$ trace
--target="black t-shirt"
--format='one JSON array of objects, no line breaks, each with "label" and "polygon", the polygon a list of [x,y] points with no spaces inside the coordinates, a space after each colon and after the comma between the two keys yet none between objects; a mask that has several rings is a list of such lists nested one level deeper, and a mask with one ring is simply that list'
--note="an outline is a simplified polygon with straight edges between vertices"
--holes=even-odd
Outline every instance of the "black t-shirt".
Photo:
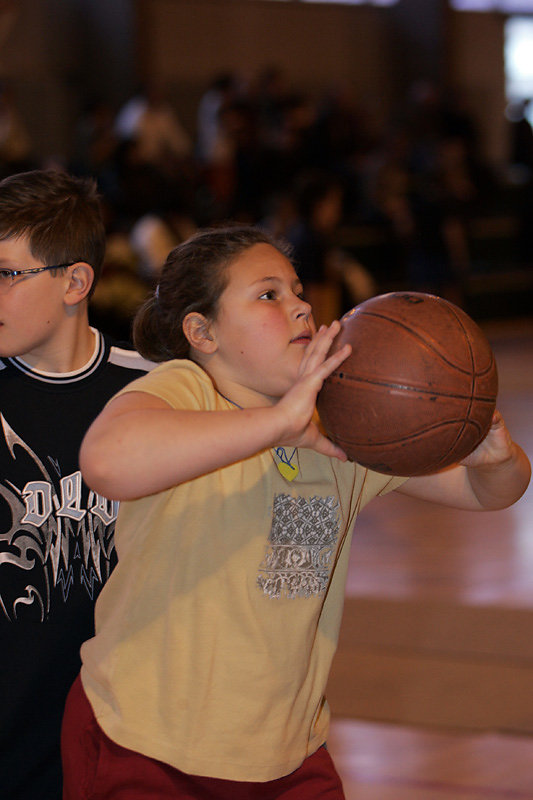
[{"label": "black t-shirt", "polygon": [[98,334],[98,347],[88,366],[76,373],[53,375],[34,371],[18,359],[0,359],[0,795],[7,800],[61,800],[59,736],[65,698],[80,668],[79,646],[93,635],[94,602],[115,564],[114,529],[118,505],[93,492],[83,483],[78,464],[78,451],[85,432],[106,403],[118,390],[153,366],[134,352],[112,345],[102,334]]}]

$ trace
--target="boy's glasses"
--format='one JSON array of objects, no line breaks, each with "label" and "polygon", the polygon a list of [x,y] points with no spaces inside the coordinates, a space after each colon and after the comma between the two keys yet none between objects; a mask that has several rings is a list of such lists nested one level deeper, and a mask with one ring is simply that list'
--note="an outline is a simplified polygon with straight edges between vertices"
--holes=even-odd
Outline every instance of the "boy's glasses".
[{"label": "boy's glasses", "polygon": [[5,269],[0,269],[0,289],[8,288],[12,286],[17,276],[38,273],[49,270],[64,268],[71,266],[77,262],[71,262],[69,263],[33,268],[17,270]]}]

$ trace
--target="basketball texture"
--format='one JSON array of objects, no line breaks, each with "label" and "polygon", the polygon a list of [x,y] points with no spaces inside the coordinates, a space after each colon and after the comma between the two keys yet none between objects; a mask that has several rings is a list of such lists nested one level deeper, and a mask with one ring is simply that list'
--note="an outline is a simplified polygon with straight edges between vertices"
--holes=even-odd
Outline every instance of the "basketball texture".
[{"label": "basketball texture", "polygon": [[457,306],[437,296],[414,292],[395,292],[374,297],[353,308],[341,319],[341,330],[332,345],[331,354],[348,342],[352,345],[352,353],[324,383],[317,400],[318,412],[327,435],[343,449],[350,459],[381,473],[404,476],[429,474],[459,461],[472,452],[489,431],[496,402],[498,383],[495,358],[485,335],[469,316]]}]

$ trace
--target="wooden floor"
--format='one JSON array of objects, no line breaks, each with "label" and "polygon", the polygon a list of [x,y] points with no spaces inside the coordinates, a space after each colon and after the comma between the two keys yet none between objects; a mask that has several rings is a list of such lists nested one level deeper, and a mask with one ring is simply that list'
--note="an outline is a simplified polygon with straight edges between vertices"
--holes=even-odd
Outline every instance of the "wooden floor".
[{"label": "wooden floor", "polygon": [[[370,504],[359,518],[352,548],[342,632],[328,690],[333,719],[329,746],[344,782],[347,800],[533,800],[533,486],[511,510],[479,514],[446,509],[393,494]],[[513,435],[533,459],[533,318],[483,325],[496,353],[500,379],[499,406]]]},{"label": "wooden floor", "polygon": [[531,800],[533,796],[533,741],[509,735],[488,734],[470,735],[460,732],[429,731],[374,723],[358,722],[343,719],[334,721],[329,747],[343,781],[347,800]]}]

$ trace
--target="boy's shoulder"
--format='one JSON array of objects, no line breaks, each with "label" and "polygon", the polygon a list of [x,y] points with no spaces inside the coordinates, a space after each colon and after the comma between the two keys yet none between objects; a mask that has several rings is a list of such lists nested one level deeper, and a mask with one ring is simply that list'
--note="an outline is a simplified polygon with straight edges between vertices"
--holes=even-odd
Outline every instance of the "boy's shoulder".
[{"label": "boy's shoulder", "polygon": [[9,386],[11,391],[27,391],[31,393],[37,391],[54,392],[62,394],[87,390],[92,392],[109,385],[109,391],[116,391],[131,381],[146,374],[156,365],[144,358],[127,343],[117,342],[107,335],[95,330],[97,336],[96,347],[92,356],[83,368],[71,373],[46,373],[32,368],[21,357],[0,358],[0,380],[5,388]]},{"label": "boy's shoulder", "polygon": [[124,369],[137,371],[141,374],[148,372],[154,368],[158,364],[145,358],[139,353],[127,342],[115,342],[104,335],[104,339],[108,348],[108,363],[113,364]]},{"label": "boy's shoulder", "polygon": [[91,369],[94,379],[91,385],[96,392],[100,389],[106,392],[119,390],[131,382],[147,374],[157,365],[153,362],[146,359],[140,354],[127,342],[119,342],[105,334],[99,332],[100,342],[100,349],[98,358],[93,364]]}]

